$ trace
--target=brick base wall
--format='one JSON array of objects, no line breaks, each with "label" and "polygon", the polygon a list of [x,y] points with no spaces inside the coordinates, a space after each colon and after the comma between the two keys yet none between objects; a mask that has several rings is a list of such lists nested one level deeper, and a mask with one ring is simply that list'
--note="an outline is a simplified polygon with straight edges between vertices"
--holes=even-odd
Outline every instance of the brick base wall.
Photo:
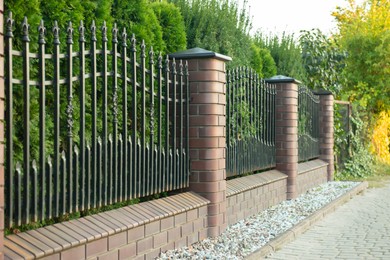
[{"label": "brick base wall", "polygon": [[297,182],[298,190],[298,194],[301,194],[314,187],[327,182],[327,173],[328,163],[321,160],[314,160],[308,162],[300,163],[298,166],[298,178]]},{"label": "brick base wall", "polygon": [[[258,213],[287,199],[287,175],[284,174],[276,170],[272,170],[266,172],[234,179],[227,181],[227,207],[228,225],[231,225],[250,216]],[[315,160],[298,164],[297,191],[299,195],[314,187],[327,182],[327,166],[329,165],[321,160]]]},{"label": "brick base wall", "polygon": [[57,224],[35,230],[8,236],[5,240],[5,257],[12,259],[33,259],[37,258],[52,259],[152,259],[158,256],[160,252],[189,245],[207,237],[207,208],[209,201],[193,193],[189,192],[173,196],[139,204],[90,216],[80,219]]},{"label": "brick base wall", "polygon": [[285,200],[286,200],[287,188],[287,175],[275,170],[271,170],[266,172],[239,178],[227,181],[227,207],[228,225],[231,225],[239,221],[264,210]]}]

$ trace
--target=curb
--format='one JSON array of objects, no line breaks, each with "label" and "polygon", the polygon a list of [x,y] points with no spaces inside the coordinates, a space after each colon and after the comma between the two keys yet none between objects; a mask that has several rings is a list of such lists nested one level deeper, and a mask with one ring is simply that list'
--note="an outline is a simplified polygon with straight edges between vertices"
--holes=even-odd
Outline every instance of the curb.
[{"label": "curb", "polygon": [[363,182],[358,185],[343,195],[334,200],[328,204],[324,206],[299,223],[276,237],[263,246],[246,257],[245,259],[250,260],[264,259],[265,257],[279,249],[284,245],[295,240],[298,236],[306,231],[316,223],[327,215],[333,212],[340,206],[346,203],[353,197],[366,190],[368,186],[368,182]]}]

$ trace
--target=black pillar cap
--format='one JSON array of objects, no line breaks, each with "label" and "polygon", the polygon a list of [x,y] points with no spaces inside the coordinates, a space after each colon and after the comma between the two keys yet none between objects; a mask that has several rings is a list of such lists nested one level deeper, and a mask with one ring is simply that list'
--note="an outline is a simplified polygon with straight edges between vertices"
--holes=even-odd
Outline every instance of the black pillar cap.
[{"label": "black pillar cap", "polygon": [[231,61],[232,59],[231,57],[214,52],[197,47],[190,49],[173,53],[168,55],[170,57],[168,58],[183,59],[188,59],[207,58],[215,58],[224,61]]}]

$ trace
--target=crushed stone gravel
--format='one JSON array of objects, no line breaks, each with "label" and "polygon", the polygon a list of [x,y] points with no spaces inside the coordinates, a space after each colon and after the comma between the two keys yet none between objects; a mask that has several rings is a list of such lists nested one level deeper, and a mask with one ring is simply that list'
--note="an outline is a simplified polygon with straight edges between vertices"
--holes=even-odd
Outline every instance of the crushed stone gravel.
[{"label": "crushed stone gravel", "polygon": [[164,260],[183,259],[244,259],[245,257],[263,246],[278,235],[284,232],[298,223],[319,209],[347,192],[359,184],[359,182],[329,182],[313,188],[295,199],[282,202],[256,215],[240,221],[235,224],[228,227],[224,233],[217,237],[213,238],[207,238],[190,246],[168,251],[159,255],[158,259]]}]

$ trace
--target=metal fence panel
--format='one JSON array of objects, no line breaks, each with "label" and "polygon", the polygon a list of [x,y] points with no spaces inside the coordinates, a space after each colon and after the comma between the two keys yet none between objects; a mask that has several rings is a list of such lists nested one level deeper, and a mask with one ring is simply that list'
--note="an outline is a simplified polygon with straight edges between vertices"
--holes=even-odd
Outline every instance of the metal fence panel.
[{"label": "metal fence panel", "polygon": [[319,157],[319,96],[314,94],[311,90],[304,86],[300,86],[298,93],[298,113],[299,117],[298,122],[298,152],[299,162],[305,161]]},{"label": "metal fence panel", "polygon": [[226,158],[227,176],[232,177],[265,169],[275,167],[275,102],[276,90],[275,85],[269,84],[263,80],[251,69],[241,67],[227,71],[227,125],[226,129],[227,137],[227,151]]},{"label": "metal fence panel", "polygon": [[[6,228],[57,217],[74,212],[87,210],[189,186],[189,96],[188,65],[161,56],[155,57],[152,47],[148,52],[144,43],[139,46],[134,35],[128,40],[125,28],[119,37],[116,25],[110,32],[104,23],[100,30],[94,23],[88,29],[81,23],[76,31],[71,23],[67,26],[64,41],[57,24],[48,33],[42,21],[38,30],[37,42],[31,42],[27,18],[22,22],[20,39],[14,35],[13,21],[11,14],[6,21],[5,47],[6,69],[6,199],[5,212]],[[14,50],[15,41],[20,50]],[[38,53],[31,52],[36,48]],[[47,39],[52,41],[49,45]],[[78,36],[78,41],[73,40]]]}]

